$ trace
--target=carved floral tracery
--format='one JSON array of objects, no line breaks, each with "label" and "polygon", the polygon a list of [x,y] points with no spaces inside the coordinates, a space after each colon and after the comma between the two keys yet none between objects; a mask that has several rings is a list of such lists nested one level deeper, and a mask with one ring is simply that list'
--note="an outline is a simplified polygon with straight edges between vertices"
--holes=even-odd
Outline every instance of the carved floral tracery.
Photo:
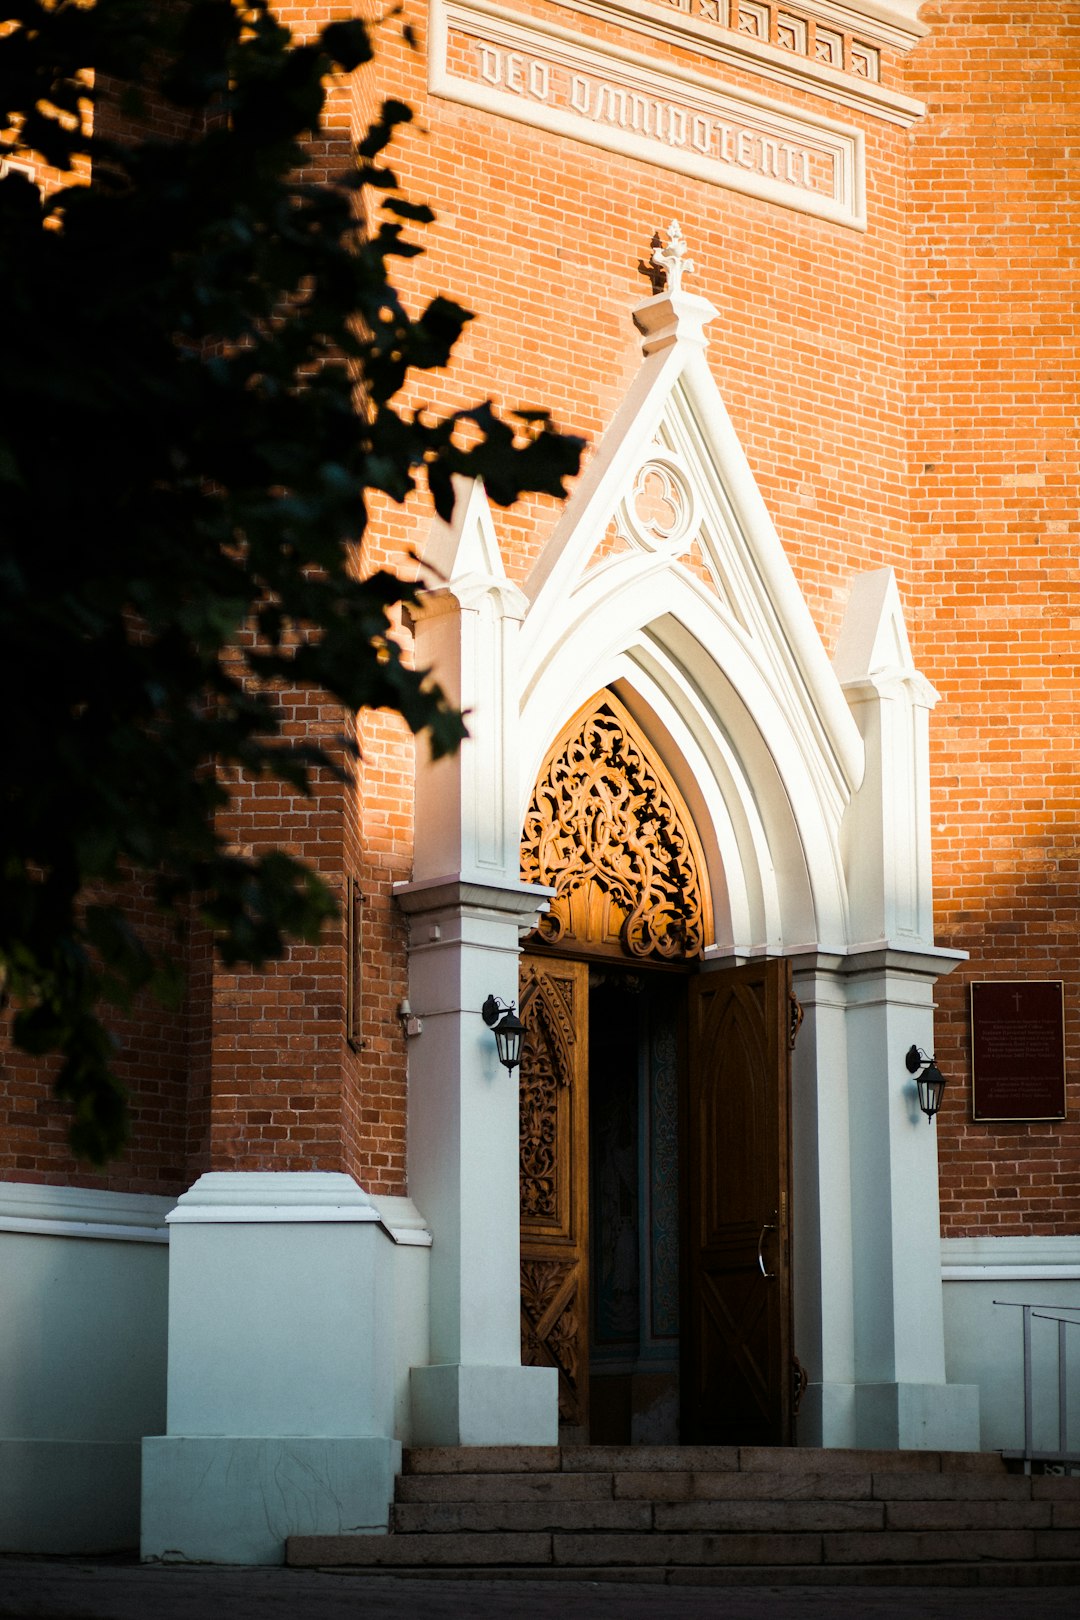
[{"label": "carved floral tracery", "polygon": [[702,874],[705,866],[691,823],[674,786],[616,698],[606,691],[581,712],[554,746],[541,773],[525,819],[521,851],[522,880],[555,887],[558,893],[538,925],[536,937],[548,945],[575,941],[616,950],[637,958],[679,959],[699,955],[707,942],[710,920]]},{"label": "carved floral tracery", "polygon": [[532,1017],[527,1024],[522,1056],[519,1090],[520,1126],[520,1200],[522,1217],[556,1221],[559,1215],[557,1173],[558,1121],[558,1090],[567,1083],[568,1071],[565,1063],[560,1063],[558,1042],[552,1038],[551,1024],[542,997],[531,1003]]}]

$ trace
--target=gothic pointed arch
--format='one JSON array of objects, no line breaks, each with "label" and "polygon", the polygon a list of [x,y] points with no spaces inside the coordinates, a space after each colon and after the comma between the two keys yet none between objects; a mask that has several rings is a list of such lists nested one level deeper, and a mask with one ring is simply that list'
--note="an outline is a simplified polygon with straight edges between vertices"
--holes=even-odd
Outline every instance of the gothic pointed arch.
[{"label": "gothic pointed arch", "polygon": [[588,946],[592,950],[644,960],[672,961],[698,957],[712,940],[712,915],[702,847],[678,788],[628,711],[610,689],[604,689],[585,704],[556,738],[540,771],[525,819],[521,847],[522,881],[553,887],[557,892],[536,930],[535,939],[543,944]]}]

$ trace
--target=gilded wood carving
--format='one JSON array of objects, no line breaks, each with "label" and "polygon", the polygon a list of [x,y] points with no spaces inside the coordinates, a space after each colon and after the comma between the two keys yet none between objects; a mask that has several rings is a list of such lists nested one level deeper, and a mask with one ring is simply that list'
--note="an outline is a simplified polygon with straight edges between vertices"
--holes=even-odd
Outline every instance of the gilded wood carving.
[{"label": "gilded wood carving", "polygon": [[520,1202],[522,1218],[542,1217],[554,1221],[558,1218],[557,1194],[558,1089],[567,1083],[565,1066],[559,1063],[558,1047],[551,1039],[542,1004],[534,1000],[531,1019],[524,1038],[520,1078]]},{"label": "gilded wood carving", "polygon": [[588,1160],[587,969],[584,963],[556,963],[527,955],[522,961],[521,1014],[527,1029],[520,1071],[521,1320],[523,1364],[553,1366],[558,1370],[560,1421],[574,1430],[585,1430],[588,1402],[588,1265],[586,1191]]},{"label": "gilded wood carving", "polygon": [[614,694],[604,691],[576,716],[549,754],[526,815],[521,850],[522,880],[555,887],[558,893],[536,930],[536,938],[549,946],[577,941],[642,959],[678,960],[700,955],[709,938],[711,919],[703,880],[704,862],[691,822],[675,786]]}]

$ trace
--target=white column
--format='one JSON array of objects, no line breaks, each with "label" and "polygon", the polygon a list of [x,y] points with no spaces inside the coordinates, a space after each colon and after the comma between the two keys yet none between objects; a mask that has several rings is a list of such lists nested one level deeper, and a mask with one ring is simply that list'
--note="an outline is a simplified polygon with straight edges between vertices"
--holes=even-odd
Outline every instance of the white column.
[{"label": "white column", "polygon": [[933,982],[963,960],[963,954],[934,947],[929,780],[928,721],[938,695],[914,666],[894,573],[884,568],[855,578],[833,663],[864,742],[865,774],[844,815],[842,843],[850,909],[848,952],[844,962],[854,1318],[856,1444],[862,1447],[978,1449],[978,1389],[945,1383],[936,1124],[929,1123],[918,1109],[917,1089],[903,1061],[912,1044],[933,1053]]},{"label": "white column", "polygon": [[933,1050],[933,982],[956,963],[955,955],[876,950],[848,959],[848,1090],[850,1114],[857,1445],[861,1447],[974,1450],[980,1446],[978,1392],[974,1386],[946,1384],[945,1373],[936,1126],[919,1111],[917,1089],[903,1061],[912,1043]]},{"label": "white column", "polygon": [[498,1063],[494,1038],[479,1013],[489,993],[516,1002],[520,930],[532,925],[546,891],[449,881],[403,886],[397,894],[410,922],[410,1001],[424,1028],[410,1044],[409,1121],[409,1188],[431,1229],[431,1365],[412,1370],[412,1436],[414,1444],[557,1444],[557,1375],[554,1369],[520,1366],[519,1125],[518,1079]]},{"label": "white column", "polygon": [[520,1365],[519,1122],[518,1079],[499,1064],[493,1037],[479,1011],[489,995],[517,1003],[520,935],[531,927],[551,891],[523,886],[518,873],[522,794],[518,757],[519,703],[518,639],[528,600],[505,576],[487,503],[480,485],[462,486],[452,525],[436,525],[425,558],[448,582],[427,595],[415,618],[416,660],[435,674],[465,714],[470,735],[456,755],[434,763],[418,748],[414,880],[395,891],[410,924],[410,1005],[423,1030],[409,1044],[409,1190],[431,1227],[430,1364],[411,1370],[413,1444],[555,1444],[557,1440],[557,1372]]}]

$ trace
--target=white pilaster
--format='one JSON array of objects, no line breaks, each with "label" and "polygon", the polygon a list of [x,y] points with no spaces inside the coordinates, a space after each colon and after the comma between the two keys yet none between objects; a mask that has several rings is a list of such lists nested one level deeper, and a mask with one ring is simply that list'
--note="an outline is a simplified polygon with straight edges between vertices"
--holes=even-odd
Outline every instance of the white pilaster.
[{"label": "white pilaster", "polygon": [[557,1375],[553,1369],[520,1366],[519,1128],[518,1081],[498,1063],[494,1041],[479,1012],[489,994],[516,1001],[520,930],[532,925],[546,893],[518,884],[499,887],[450,881],[401,886],[397,896],[410,921],[410,1000],[424,1030],[410,1045],[409,1126],[410,1189],[432,1227],[430,1366],[412,1369],[412,1435],[417,1444],[555,1444],[557,1440]]},{"label": "white pilaster", "polygon": [[557,1375],[553,1369],[522,1368],[520,1358],[519,1139],[518,1080],[498,1064],[494,1040],[479,1011],[490,994],[509,1004],[518,998],[519,941],[552,891],[522,886],[519,875],[520,805],[518,639],[528,600],[507,582],[486,498],[480,484],[462,484],[451,524],[435,524],[423,560],[445,583],[427,593],[414,622],[417,663],[435,667],[445,688],[466,714],[470,734],[458,754],[434,763],[417,753],[415,879],[395,891],[410,924],[410,1004],[423,1029],[409,1044],[409,1189],[432,1227],[430,1364],[412,1371],[412,1435],[415,1444],[555,1444],[557,1437]]},{"label": "white pilaster", "polygon": [[933,903],[929,779],[929,714],[939,696],[914,666],[893,570],[887,568],[856,577],[853,584],[833,664],[864,742],[865,768],[862,783],[849,804],[841,831],[851,908],[851,940],[919,949],[933,949]]},{"label": "white pilaster", "polygon": [[423,564],[446,583],[428,590],[413,617],[417,667],[434,668],[446,693],[465,714],[469,733],[457,753],[432,761],[424,738],[417,741],[416,824],[413,882],[455,877],[484,884],[517,882],[521,812],[518,776],[518,637],[528,603],[524,594],[507,581],[493,528],[491,512],[481,483],[460,481],[452,524],[436,523],[424,551]]},{"label": "white pilaster", "polygon": [[956,965],[959,953],[921,953],[879,950],[848,959],[848,1089],[850,1112],[856,1402],[856,1438],[858,1446],[962,1450],[979,1448],[978,1392],[972,1385],[947,1385],[945,1368],[936,1128],[919,1110],[916,1086],[905,1068],[904,1055],[913,1043],[933,1050],[933,981]]}]

